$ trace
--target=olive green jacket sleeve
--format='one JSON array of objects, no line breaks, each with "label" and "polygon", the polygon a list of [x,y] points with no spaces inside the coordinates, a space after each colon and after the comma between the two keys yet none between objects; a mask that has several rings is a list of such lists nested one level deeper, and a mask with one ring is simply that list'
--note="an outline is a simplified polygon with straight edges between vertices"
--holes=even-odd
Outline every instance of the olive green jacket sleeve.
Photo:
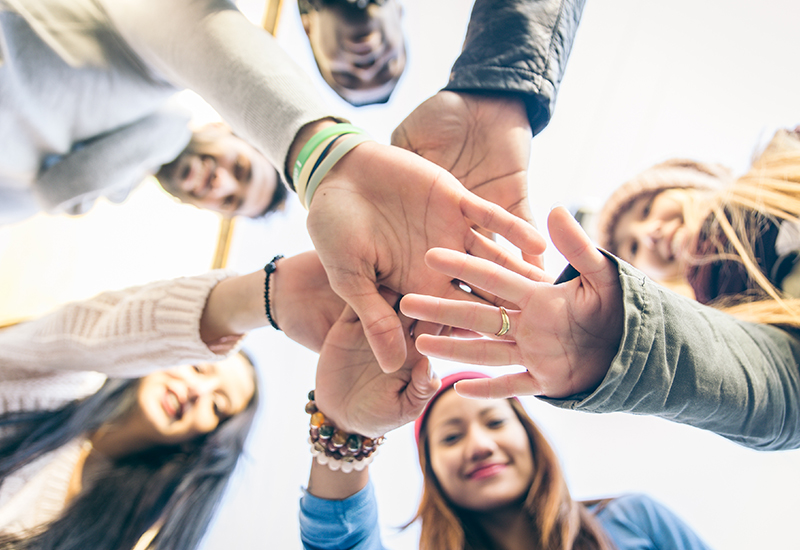
[{"label": "olive green jacket sleeve", "polygon": [[620,347],[605,378],[592,393],[565,399],[541,398],[559,407],[596,413],[617,412],[652,415],[711,431],[748,447],[760,450],[779,450],[800,448],[800,341],[798,335],[772,326],[748,323],[674,293],[656,284],[628,264],[613,258],[618,263],[624,303],[624,326]]}]

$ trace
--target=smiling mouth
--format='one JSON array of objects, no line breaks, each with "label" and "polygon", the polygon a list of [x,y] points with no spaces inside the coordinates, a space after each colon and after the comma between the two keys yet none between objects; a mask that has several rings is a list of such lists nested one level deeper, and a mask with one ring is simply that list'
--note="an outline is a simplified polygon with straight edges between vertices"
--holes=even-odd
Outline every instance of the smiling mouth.
[{"label": "smiling mouth", "polygon": [[498,463],[493,463],[479,466],[471,470],[466,474],[466,478],[470,480],[480,480],[492,477],[502,472],[507,466],[506,464]]},{"label": "smiling mouth", "polygon": [[216,164],[211,159],[197,156],[190,159],[189,164],[184,167],[180,175],[181,181],[180,186],[184,192],[193,197],[198,199],[202,199],[211,191],[211,183],[215,174]]},{"label": "smiling mouth", "polygon": [[183,406],[177,395],[172,391],[168,389],[165,394],[162,400],[162,405],[166,413],[175,420],[181,420],[183,413]]}]

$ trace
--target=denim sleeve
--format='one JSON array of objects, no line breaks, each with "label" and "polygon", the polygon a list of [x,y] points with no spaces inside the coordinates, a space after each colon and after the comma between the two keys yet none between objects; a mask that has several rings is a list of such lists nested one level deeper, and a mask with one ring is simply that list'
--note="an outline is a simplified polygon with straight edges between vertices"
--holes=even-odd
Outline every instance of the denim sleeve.
[{"label": "denim sleeve", "polygon": [[344,500],[329,500],[318,498],[305,491],[300,503],[300,523],[301,539],[306,550],[384,550],[380,535],[376,499],[371,481],[364,489]]},{"label": "denim sleeve", "polygon": [[647,496],[634,494],[620,497],[615,499],[597,513],[597,518],[617,547],[634,550],[707,550],[711,549],[683,521],[667,508]]}]

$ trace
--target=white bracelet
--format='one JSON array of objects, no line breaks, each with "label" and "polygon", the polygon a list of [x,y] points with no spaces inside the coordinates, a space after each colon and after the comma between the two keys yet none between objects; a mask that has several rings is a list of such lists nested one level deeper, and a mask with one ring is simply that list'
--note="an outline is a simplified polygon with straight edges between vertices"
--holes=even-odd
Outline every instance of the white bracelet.
[{"label": "white bracelet", "polygon": [[314,460],[321,465],[327,465],[332,471],[341,471],[344,473],[349,473],[353,471],[361,471],[372,462],[374,456],[377,452],[377,449],[370,455],[360,460],[355,459],[351,457],[347,457],[343,459],[334,458],[327,455],[316,447],[315,443],[309,437],[310,450]]}]

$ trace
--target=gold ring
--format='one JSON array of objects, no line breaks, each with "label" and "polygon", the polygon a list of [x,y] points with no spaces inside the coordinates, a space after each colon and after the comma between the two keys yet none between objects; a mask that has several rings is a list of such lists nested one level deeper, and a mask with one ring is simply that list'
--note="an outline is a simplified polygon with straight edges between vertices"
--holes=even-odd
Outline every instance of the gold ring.
[{"label": "gold ring", "polygon": [[506,309],[501,306],[499,308],[502,320],[502,325],[499,331],[494,335],[499,337],[505,335],[509,331],[510,327],[510,321]]}]

